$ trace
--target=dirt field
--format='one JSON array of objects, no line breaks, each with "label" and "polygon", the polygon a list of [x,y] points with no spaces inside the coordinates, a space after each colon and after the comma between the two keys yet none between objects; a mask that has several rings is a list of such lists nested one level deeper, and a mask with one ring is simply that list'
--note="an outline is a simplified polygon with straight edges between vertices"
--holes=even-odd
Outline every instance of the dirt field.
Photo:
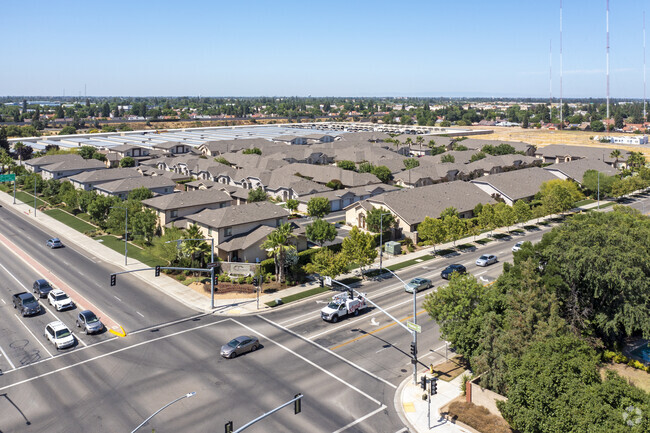
[{"label": "dirt field", "polygon": [[437,374],[439,378],[448,382],[452,380],[466,371],[469,367],[466,361],[465,361],[459,356],[455,356],[455,357],[444,362],[440,364],[434,366],[434,370],[435,374]]},{"label": "dirt field", "polygon": [[631,384],[650,393],[650,373],[645,372],[628,366],[624,364],[608,364],[601,369],[601,374],[604,378],[605,369],[617,372],[617,373]]},{"label": "dirt field", "polygon": [[512,433],[513,431],[503,419],[490,413],[486,408],[462,401],[464,397],[460,397],[450,403],[448,407],[448,414],[452,419],[457,420],[483,433]]}]

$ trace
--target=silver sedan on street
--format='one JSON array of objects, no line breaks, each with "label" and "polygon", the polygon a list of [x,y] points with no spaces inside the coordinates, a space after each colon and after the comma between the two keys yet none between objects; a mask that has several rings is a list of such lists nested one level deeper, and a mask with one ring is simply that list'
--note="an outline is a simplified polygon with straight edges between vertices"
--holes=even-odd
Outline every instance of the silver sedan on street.
[{"label": "silver sedan on street", "polygon": [[252,352],[258,349],[260,345],[258,338],[253,336],[241,336],[232,340],[226,344],[221,347],[221,355],[225,358],[234,358],[239,355],[249,352]]},{"label": "silver sedan on street", "polygon": [[487,254],[489,255],[481,255],[476,261],[476,265],[484,267],[497,262],[497,256],[492,254]]}]

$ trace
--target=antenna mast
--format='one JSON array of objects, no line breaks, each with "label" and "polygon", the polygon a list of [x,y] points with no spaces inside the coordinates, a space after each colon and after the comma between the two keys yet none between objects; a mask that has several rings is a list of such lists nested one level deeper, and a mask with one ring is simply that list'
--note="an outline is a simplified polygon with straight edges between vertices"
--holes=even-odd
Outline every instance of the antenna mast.
[{"label": "antenna mast", "polygon": [[644,98],[643,113],[643,124],[644,126],[647,120],[646,103],[646,44],[645,21],[645,11],[643,11],[643,75],[644,87],[643,94]]},{"label": "antenna mast", "polygon": [[549,88],[550,106],[552,109],[552,38],[550,41],[549,49],[550,47],[549,54]]},{"label": "antenna mast", "polygon": [[606,41],[606,82],[607,80],[606,88],[607,96],[606,94],[607,100],[607,106],[606,117],[608,121],[610,117],[610,92],[609,69],[609,47],[610,49],[609,40],[609,0],[606,0],[606,34],[607,32]]},{"label": "antenna mast", "polygon": [[563,52],[562,29],[562,0],[560,0],[560,105],[559,109],[560,117],[560,129],[562,129],[563,123],[563,84],[562,80],[563,76],[563,55],[562,57]]}]

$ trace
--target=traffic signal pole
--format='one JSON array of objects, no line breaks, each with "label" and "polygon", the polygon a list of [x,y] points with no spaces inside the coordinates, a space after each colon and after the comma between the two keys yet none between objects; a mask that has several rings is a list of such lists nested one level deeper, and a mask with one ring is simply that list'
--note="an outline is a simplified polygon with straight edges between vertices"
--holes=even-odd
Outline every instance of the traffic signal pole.
[{"label": "traffic signal pole", "polygon": [[259,421],[269,416],[287,406],[294,404],[294,414],[299,414],[301,411],[301,400],[304,396],[300,393],[299,393],[291,400],[264,414],[259,417],[254,419],[238,429],[233,432],[232,429],[233,424],[232,421],[228,421],[225,425],[225,433],[238,433],[244,430]]}]

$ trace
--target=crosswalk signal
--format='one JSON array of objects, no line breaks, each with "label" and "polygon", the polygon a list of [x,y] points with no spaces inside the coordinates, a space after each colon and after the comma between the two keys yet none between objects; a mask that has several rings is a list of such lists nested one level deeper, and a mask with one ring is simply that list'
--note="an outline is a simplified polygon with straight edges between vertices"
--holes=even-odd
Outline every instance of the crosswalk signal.
[{"label": "crosswalk signal", "polygon": [[232,433],[233,431],[233,423],[232,421],[228,421],[225,425],[225,433]]},{"label": "crosswalk signal", "polygon": [[254,276],[252,280],[252,283],[254,287],[258,287],[259,285],[259,277],[255,276]]},{"label": "crosswalk signal", "polygon": [[430,388],[430,395],[436,395],[437,393],[437,381],[436,379],[432,379],[431,381]]},{"label": "crosswalk signal", "polygon": [[160,272],[161,268],[160,266],[155,266],[155,277],[156,277],[160,276]]},{"label": "crosswalk signal", "polygon": [[420,385],[423,390],[426,390],[426,376],[421,376],[420,381]]},{"label": "crosswalk signal", "polygon": [[411,347],[410,345],[411,351],[411,355],[413,359],[416,359],[417,357],[417,348],[416,344],[417,343],[411,342]]},{"label": "crosswalk signal", "polygon": [[116,284],[116,274],[111,274],[110,277],[110,286],[115,286]]},{"label": "crosswalk signal", "polygon": [[301,398],[298,398],[302,396],[301,394],[296,394],[294,398],[296,399],[294,402],[294,412],[295,414],[299,414],[301,411]]}]

